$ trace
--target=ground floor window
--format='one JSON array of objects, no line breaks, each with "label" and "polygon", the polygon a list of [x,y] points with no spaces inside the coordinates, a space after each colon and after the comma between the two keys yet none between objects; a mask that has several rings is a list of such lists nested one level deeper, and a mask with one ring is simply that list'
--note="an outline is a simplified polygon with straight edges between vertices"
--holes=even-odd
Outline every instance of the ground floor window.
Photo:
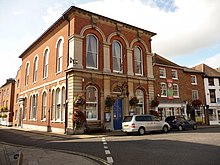
[{"label": "ground floor window", "polygon": [[85,112],[87,120],[97,120],[98,118],[98,91],[96,87],[92,86],[88,86],[86,89],[86,105]]}]

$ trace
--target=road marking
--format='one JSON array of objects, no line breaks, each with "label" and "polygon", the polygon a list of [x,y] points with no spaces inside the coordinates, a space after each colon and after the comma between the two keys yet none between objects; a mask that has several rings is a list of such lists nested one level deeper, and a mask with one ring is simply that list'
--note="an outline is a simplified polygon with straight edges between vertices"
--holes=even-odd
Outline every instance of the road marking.
[{"label": "road marking", "polygon": [[[105,151],[104,149],[106,155],[111,155],[111,153],[109,149],[108,148],[107,143],[105,138],[103,136],[102,140],[104,147]],[[114,164],[112,163],[114,162],[112,157],[111,156],[107,156],[106,158],[108,163],[110,164]]]},{"label": "road marking", "polygon": [[111,150],[105,150],[105,154],[111,154],[110,151]]},{"label": "road marking", "polygon": [[111,164],[113,164],[113,162],[114,162],[112,157],[107,157],[107,162]]}]

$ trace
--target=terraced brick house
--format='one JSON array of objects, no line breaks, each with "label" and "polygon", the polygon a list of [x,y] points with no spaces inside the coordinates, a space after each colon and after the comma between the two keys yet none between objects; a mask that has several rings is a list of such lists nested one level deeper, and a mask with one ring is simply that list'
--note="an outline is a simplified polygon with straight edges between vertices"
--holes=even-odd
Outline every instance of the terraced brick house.
[{"label": "terraced brick house", "polygon": [[209,66],[205,64],[200,64],[196,66],[195,65],[194,69],[204,72],[204,76],[203,78],[204,82],[204,86],[206,102],[207,107],[209,116],[209,124],[212,125],[219,125],[220,123],[220,73],[218,70],[214,69]]},{"label": "terraced brick house", "polygon": [[156,107],[162,119],[163,118],[173,115],[182,115],[187,117],[191,117],[199,123],[207,123],[207,113],[205,109],[206,102],[205,101],[204,87],[203,76],[203,72],[193,69],[181,66],[177,64],[172,62],[165,58],[157,54],[154,54],[153,59],[153,66],[155,81],[155,94],[160,104]]},{"label": "terraced brick house", "polygon": [[[152,32],[118,21],[72,6],[68,10],[19,56],[22,60],[20,84],[19,103],[20,110],[17,116],[23,116],[20,123],[21,128],[36,129],[48,131],[59,132],[73,133],[73,120],[74,98],[80,95],[85,98],[85,104],[81,107],[86,116],[87,122],[100,122],[107,128],[113,130],[121,129],[122,117],[129,114],[131,109],[137,114],[149,113],[150,102],[154,96],[154,80],[152,63],[151,38],[156,34]],[[106,98],[110,96],[115,100],[113,106],[107,108],[105,104]],[[129,100],[136,96],[140,102],[133,108],[129,104]]]}]

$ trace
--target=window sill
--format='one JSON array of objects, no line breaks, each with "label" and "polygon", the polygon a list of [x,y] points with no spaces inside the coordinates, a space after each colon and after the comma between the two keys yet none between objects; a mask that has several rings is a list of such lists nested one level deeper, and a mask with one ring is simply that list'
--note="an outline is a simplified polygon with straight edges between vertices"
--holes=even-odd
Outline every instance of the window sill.
[{"label": "window sill", "polygon": [[46,119],[42,119],[41,122],[46,122]]},{"label": "window sill", "polygon": [[49,77],[47,76],[42,79],[45,80]]},{"label": "window sill", "polygon": [[30,119],[30,121],[37,122],[37,119]]},{"label": "window sill", "polygon": [[61,74],[62,73],[62,69],[61,71],[56,72],[55,75]]},{"label": "window sill", "polygon": [[165,77],[161,77],[160,75],[160,78],[165,79],[167,78]]},{"label": "window sill", "polygon": [[55,123],[64,123],[64,121],[58,120],[53,120],[50,122]]}]

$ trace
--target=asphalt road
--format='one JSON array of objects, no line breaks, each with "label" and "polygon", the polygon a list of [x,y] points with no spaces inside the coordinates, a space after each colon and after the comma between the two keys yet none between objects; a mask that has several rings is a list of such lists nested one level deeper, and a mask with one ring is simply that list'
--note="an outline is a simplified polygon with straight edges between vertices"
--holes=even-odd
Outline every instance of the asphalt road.
[{"label": "asphalt road", "polygon": [[106,160],[110,157],[114,165],[178,165],[216,165],[220,165],[220,127],[216,127],[214,128],[204,128],[196,130],[189,130],[181,132],[177,131],[172,131],[167,134],[161,133],[152,133],[141,136],[135,135],[128,136],[122,133],[117,134],[113,136],[100,136],[98,135],[94,138],[77,139],[72,136],[54,136],[30,132],[25,132],[12,129],[0,129],[0,141],[22,145],[42,148],[55,149],[79,152],[99,157]]}]

